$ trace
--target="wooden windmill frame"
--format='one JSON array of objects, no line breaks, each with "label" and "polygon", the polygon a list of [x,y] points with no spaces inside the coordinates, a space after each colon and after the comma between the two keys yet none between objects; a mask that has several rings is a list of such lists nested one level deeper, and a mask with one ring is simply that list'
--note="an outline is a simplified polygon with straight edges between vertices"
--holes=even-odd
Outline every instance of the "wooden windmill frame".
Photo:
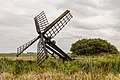
[{"label": "wooden windmill frame", "polygon": [[32,40],[17,48],[17,55],[15,56],[18,56],[30,46],[35,42],[38,40],[39,40],[37,46],[37,64],[40,65],[43,61],[47,59],[49,55],[48,54],[52,55],[55,59],[54,53],[55,54],[60,58],[64,60],[72,60],[72,58],[70,57],[61,49],[55,44],[55,41],[50,40],[53,39],[56,35],[57,34],[61,31],[64,26],[70,21],[73,16],[71,14],[69,10],[67,10],[62,14],[50,24],[49,23],[45,15],[44,11],[43,11],[38,15],[34,18],[36,29],[36,30],[38,34],[38,36]]}]

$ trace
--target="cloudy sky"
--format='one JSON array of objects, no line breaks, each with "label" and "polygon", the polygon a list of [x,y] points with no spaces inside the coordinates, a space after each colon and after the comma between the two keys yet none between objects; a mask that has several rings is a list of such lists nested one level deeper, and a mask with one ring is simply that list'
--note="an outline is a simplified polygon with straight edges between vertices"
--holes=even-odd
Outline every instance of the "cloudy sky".
[{"label": "cloudy sky", "polygon": [[[57,41],[57,45],[61,47],[64,51],[68,52],[71,44],[79,39],[86,38],[102,38],[106,40],[107,40],[114,45],[120,50],[120,0],[1,0],[0,3],[0,52],[6,52],[4,53],[11,52],[16,52],[16,48],[27,42],[32,39],[38,35],[36,32],[33,18],[37,15],[42,11],[45,11],[46,14],[48,19],[49,23],[51,22],[67,9],[71,11],[72,15],[74,16],[70,22],[65,27],[54,39]],[[37,41],[35,44],[30,47],[27,51],[36,51],[36,47]]]}]

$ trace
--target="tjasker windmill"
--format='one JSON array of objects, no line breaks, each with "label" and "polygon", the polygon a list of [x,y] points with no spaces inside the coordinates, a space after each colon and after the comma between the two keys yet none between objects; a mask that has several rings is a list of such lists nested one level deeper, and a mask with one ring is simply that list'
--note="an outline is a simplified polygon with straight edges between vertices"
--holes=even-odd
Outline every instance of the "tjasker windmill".
[{"label": "tjasker windmill", "polygon": [[52,42],[51,38],[52,40],[56,35],[57,34],[58,34],[60,30],[62,30],[63,27],[70,21],[73,16],[71,14],[69,10],[67,10],[62,14],[50,24],[49,23],[45,15],[44,11],[43,11],[38,15],[34,18],[36,29],[36,30],[38,34],[38,36],[32,40],[23,45],[18,48],[17,49],[17,55],[16,55],[17,57],[30,46],[35,42],[38,40],[39,40],[37,46],[37,64],[40,65],[44,60],[48,58],[49,54],[53,56],[54,57],[55,57],[54,54],[57,54],[55,55],[60,56],[58,57],[64,60],[62,61],[67,60],[72,60],[72,58],[70,57],[62,50],[56,45],[54,39]]}]

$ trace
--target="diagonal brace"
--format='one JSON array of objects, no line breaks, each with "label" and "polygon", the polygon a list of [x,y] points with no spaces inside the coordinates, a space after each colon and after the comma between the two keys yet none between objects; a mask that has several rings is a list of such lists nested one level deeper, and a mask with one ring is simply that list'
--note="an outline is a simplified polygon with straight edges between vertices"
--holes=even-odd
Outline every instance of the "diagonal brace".
[{"label": "diagonal brace", "polygon": [[72,60],[72,58],[71,58],[63,51],[57,46],[53,43],[50,41],[48,42],[47,43],[47,44],[57,51],[64,56],[66,60]]},{"label": "diagonal brace", "polygon": [[54,53],[60,57],[58,58],[62,58],[64,61],[65,58],[57,52],[47,45],[46,46],[47,48]]}]

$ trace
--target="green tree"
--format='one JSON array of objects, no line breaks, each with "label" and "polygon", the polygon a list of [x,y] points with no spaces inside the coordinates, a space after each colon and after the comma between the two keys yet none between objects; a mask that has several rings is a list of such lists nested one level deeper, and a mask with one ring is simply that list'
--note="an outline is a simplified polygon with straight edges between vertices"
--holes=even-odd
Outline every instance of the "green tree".
[{"label": "green tree", "polygon": [[103,53],[109,53],[114,54],[118,53],[118,49],[113,45],[112,45],[108,42],[105,40],[99,38],[95,38],[93,39],[85,39],[79,40],[71,45],[70,51],[75,54],[80,55],[96,54]]}]

